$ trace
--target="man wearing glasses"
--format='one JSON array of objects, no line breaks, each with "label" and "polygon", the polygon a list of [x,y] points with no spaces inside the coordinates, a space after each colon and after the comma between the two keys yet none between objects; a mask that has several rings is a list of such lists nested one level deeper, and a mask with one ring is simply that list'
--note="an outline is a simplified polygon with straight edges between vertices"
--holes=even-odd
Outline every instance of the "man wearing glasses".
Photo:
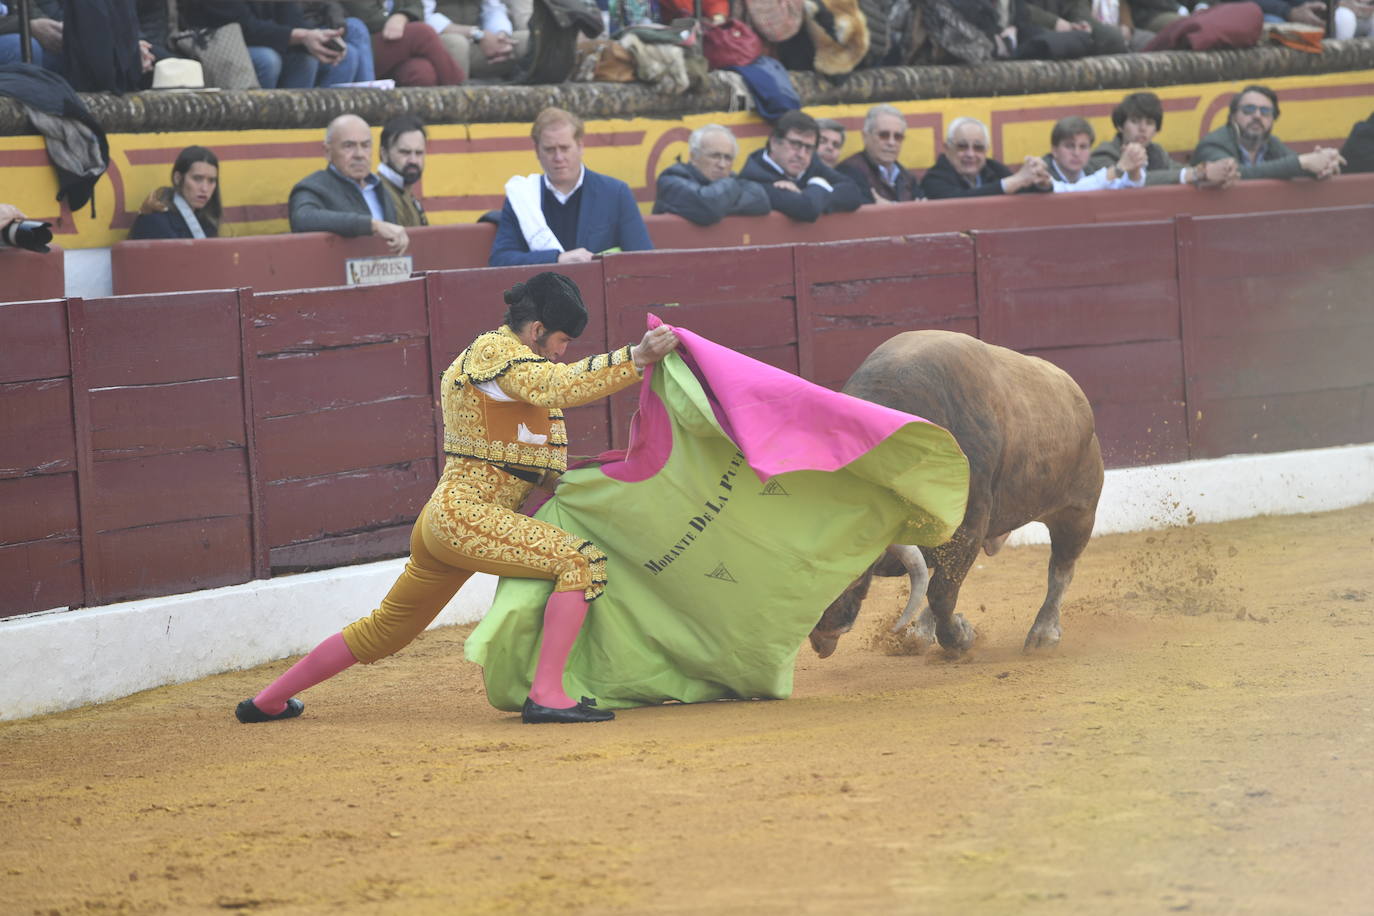
[{"label": "man wearing glasses", "polygon": [[702,226],[712,225],[729,215],[761,215],[770,212],[768,196],[762,185],[733,176],[732,170],[738,151],[736,139],[725,126],[708,123],[692,132],[688,140],[689,162],[678,161],[663,171],[657,179],[657,192],[653,213],[673,213]]},{"label": "man wearing glasses", "polygon": [[762,185],[773,208],[798,221],[813,222],[825,213],[854,211],[863,203],[862,194],[852,180],[826,165],[815,155],[819,137],[819,126],[815,120],[801,111],[788,111],[777,120],[766,147],[750,154],[740,177]]},{"label": "man wearing glasses", "polygon": [[1194,151],[1192,165],[1231,157],[1240,164],[1240,179],[1311,177],[1322,180],[1338,174],[1345,162],[1337,149],[1318,147],[1308,153],[1297,154],[1271,134],[1279,113],[1277,94],[1267,86],[1250,85],[1231,98],[1229,122],[1205,136]]},{"label": "man wearing glasses", "polygon": [[961,117],[952,121],[946,135],[945,151],[923,177],[921,185],[926,196],[932,199],[955,198],[1019,193],[1026,191],[1047,191],[1051,189],[1051,178],[1043,161],[1030,155],[1014,175],[1007,166],[987,155],[990,144],[990,135],[987,126],[975,118]]},{"label": "man wearing glasses", "polygon": [[860,189],[866,203],[885,204],[923,199],[925,197],[915,176],[901,166],[898,160],[906,132],[906,122],[900,111],[891,105],[876,105],[868,110],[861,133],[865,149],[848,158],[838,167],[839,171],[853,179]]}]

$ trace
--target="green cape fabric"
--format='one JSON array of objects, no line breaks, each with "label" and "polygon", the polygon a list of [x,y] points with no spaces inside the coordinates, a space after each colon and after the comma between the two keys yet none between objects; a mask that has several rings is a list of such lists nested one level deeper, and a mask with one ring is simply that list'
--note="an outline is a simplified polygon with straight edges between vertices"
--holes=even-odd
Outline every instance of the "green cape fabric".
[{"label": "green cape fabric", "polygon": [[[536,516],[596,542],[608,554],[608,588],[590,607],[587,620],[569,659],[564,683],[571,696],[593,696],[604,709],[670,701],[697,702],[726,698],[782,698],[790,695],[796,651],[825,609],[890,543],[933,545],[946,541],[963,519],[968,483],[967,461],[951,435],[939,426],[915,419],[838,472],[795,471],[761,481],[717,422],[701,384],[676,354],[670,354],[652,375],[653,391],[664,401],[673,427],[672,451],[663,469],[641,482],[620,482],[591,467],[570,471]],[[465,656],[483,667],[489,701],[500,710],[519,710],[528,693],[536,663],[544,607],[553,583],[544,580],[507,578],[500,581],[492,608],[466,641]]]}]

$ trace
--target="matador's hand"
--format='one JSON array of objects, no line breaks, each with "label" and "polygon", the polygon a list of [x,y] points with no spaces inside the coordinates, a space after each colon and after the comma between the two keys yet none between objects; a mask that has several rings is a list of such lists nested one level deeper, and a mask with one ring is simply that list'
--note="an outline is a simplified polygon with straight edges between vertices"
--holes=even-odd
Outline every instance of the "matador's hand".
[{"label": "matador's hand", "polygon": [[665,324],[647,331],[640,343],[631,348],[631,355],[636,367],[641,369],[645,366],[657,362],[678,346],[679,340],[671,328]]}]

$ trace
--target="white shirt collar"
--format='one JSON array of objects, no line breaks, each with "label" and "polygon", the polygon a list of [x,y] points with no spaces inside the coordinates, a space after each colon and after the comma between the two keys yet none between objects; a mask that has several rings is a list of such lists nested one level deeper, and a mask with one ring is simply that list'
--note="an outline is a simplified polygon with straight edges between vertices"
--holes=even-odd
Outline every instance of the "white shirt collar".
[{"label": "white shirt collar", "polygon": [[762,151],[762,158],[768,165],[784,175],[789,179],[795,181],[800,180],[801,175],[793,176],[786,172],[786,170],[773,160],[769,154],[767,147],[765,146]]},{"label": "white shirt collar", "polygon": [[572,195],[582,186],[586,172],[585,165],[580,168],[578,180],[572,189],[565,193],[560,191],[553,186],[549,180],[546,174],[543,176],[544,186],[553,194],[560,204],[565,204]]}]

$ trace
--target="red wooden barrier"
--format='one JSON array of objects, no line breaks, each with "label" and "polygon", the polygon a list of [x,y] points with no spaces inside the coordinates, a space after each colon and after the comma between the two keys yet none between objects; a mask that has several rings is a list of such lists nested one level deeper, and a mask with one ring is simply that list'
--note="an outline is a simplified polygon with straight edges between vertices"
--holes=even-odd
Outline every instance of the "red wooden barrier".
[{"label": "red wooden barrier", "polygon": [[[502,291],[541,267],[435,272],[394,285],[257,294],[228,291],[93,301],[17,303],[0,307],[0,413],[7,435],[0,438],[0,614],[178,591],[296,569],[403,554],[406,535],[443,462],[437,380],[459,349],[503,319]],[[1374,441],[1374,315],[1365,304],[1374,276],[1374,206],[1325,209],[726,249],[622,254],[570,267],[590,310],[589,328],[567,353],[572,359],[640,339],[647,311],[823,384],[839,386],[877,342],[908,328],[947,327],[1051,359],[1077,378],[1093,403],[1108,466]],[[574,455],[624,444],[635,392],[568,412]]]},{"label": "red wooden barrier", "polygon": [[245,582],[254,576],[249,460],[244,407],[238,293],[232,290],[69,302],[75,385],[73,391],[77,429],[78,481],[87,602],[94,604]]},{"label": "red wooden barrier", "polygon": [[48,253],[39,253],[0,245],[0,302],[12,302],[60,298],[65,294],[64,253],[60,248],[54,245]]},{"label": "red wooden barrier", "polygon": [[0,360],[0,502],[0,617],[69,604],[84,604],[76,483],[76,457],[66,305],[60,300],[0,305],[0,337],[5,353]]},{"label": "red wooden barrier", "polygon": [[313,568],[406,553],[410,526],[437,480],[432,414],[434,370],[430,363],[424,279],[413,279],[389,285],[254,295],[246,300],[252,368],[252,401],[265,537],[273,570]]},{"label": "red wooden barrier", "polygon": [[[889,206],[867,206],[852,214],[830,214],[815,223],[796,223],[777,213],[761,217],[731,217],[712,227],[700,227],[672,214],[646,217],[646,224],[657,249],[696,249],[806,243],[998,229],[1171,219],[1178,214],[1231,214],[1374,203],[1374,175],[1352,175],[1326,181],[1248,181],[1224,192],[1200,191],[1188,186],[1066,194],[1041,194],[959,200],[925,201]],[[111,249],[113,289],[116,294],[250,286],[259,291],[331,286],[345,283],[344,265],[347,258],[386,255],[385,244],[374,238],[346,239],[325,233],[234,238],[121,242]],[[476,223],[425,227],[409,230],[415,270],[463,269],[486,266],[494,231],[492,224]]]}]

